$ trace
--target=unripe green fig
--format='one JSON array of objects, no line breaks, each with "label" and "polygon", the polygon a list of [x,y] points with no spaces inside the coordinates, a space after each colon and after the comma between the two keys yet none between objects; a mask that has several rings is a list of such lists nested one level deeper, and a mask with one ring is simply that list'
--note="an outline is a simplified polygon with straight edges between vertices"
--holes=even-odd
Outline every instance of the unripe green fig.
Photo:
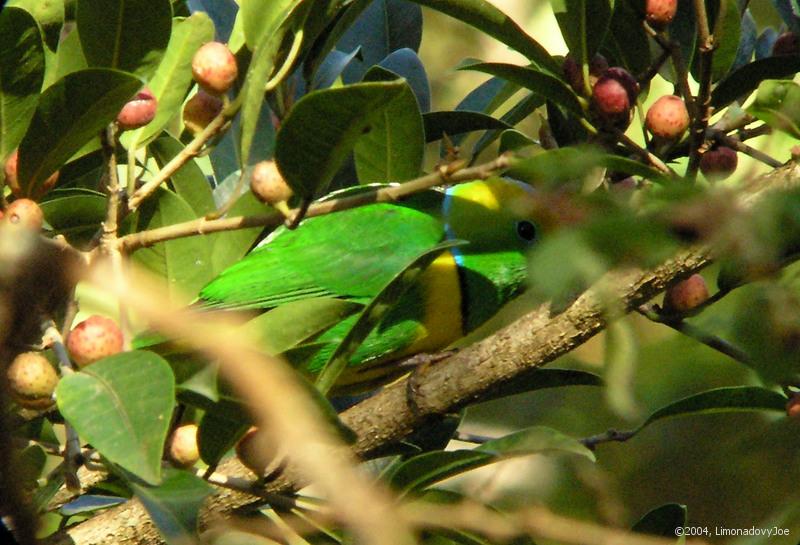
[{"label": "unripe green fig", "polygon": [[67,347],[73,361],[80,367],[88,365],[102,358],[116,354],[122,351],[123,345],[123,337],[122,332],[115,321],[99,315],[93,315],[74,327],[70,333],[67,342]]},{"label": "unripe green fig", "polygon": [[192,60],[192,72],[195,80],[208,94],[219,95],[226,93],[232,86],[238,75],[238,67],[234,55],[226,45],[220,42],[208,42],[199,48]]},{"label": "unripe green fig", "polygon": [[42,354],[35,352],[27,352],[18,355],[7,369],[9,392],[16,403],[25,408],[41,410],[48,408],[54,404],[53,396],[59,377],[53,366]]},{"label": "unripe green fig", "polygon": [[167,452],[168,458],[175,466],[182,468],[188,468],[197,463],[200,457],[197,439],[198,430],[198,426],[194,424],[187,424],[178,427],[174,430],[169,439]]}]

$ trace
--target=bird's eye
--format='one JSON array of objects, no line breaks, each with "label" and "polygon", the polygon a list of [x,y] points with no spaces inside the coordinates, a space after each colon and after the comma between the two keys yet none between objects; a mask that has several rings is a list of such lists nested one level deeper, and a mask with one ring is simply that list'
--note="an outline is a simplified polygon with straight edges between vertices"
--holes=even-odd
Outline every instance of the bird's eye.
[{"label": "bird's eye", "polygon": [[516,230],[517,234],[521,239],[525,241],[530,242],[534,241],[537,235],[537,231],[535,226],[531,221],[523,220],[516,223]]}]

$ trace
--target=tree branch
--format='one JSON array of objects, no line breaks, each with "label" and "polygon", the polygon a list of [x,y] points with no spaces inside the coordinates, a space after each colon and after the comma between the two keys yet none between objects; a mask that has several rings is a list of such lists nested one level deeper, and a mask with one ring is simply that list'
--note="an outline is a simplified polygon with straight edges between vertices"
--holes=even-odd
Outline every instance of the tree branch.
[{"label": "tree branch", "polygon": [[[409,400],[408,378],[399,381],[341,414],[341,421],[356,433],[357,440],[351,447],[359,457],[368,458],[407,435],[431,417],[456,410],[489,396],[493,390],[536,368],[543,366],[580,345],[604,329],[609,321],[609,301],[615,302],[616,316],[633,311],[677,280],[693,274],[711,262],[712,254],[709,248],[695,247],[680,252],[657,268],[646,271],[635,269],[620,270],[609,273],[594,287],[582,294],[568,309],[552,316],[547,305],[541,306],[500,331],[438,363],[422,369],[413,377],[416,394]],[[50,538],[45,543],[56,544],[88,545],[113,541],[129,544],[152,544],[162,542],[139,502],[130,501]],[[800,167],[792,164],[753,181],[741,194],[742,204],[750,204],[769,191],[800,186]],[[230,490],[222,490],[210,500],[201,515],[201,524],[232,514],[235,509],[253,501],[253,496]],[[282,476],[266,486],[269,492],[287,492],[303,484],[296,469],[290,466]],[[234,458],[220,464],[218,471],[229,476],[248,476],[248,472]]]}]

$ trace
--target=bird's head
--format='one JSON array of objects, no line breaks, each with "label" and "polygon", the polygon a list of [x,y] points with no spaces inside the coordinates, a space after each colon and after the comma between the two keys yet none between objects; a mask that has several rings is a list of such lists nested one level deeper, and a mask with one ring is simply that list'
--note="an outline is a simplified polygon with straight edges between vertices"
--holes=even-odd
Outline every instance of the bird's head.
[{"label": "bird's head", "polygon": [[501,252],[510,251],[526,252],[539,237],[542,226],[536,219],[538,207],[533,187],[519,181],[497,177],[465,183],[451,187],[447,191],[444,206],[444,217],[449,238],[469,241],[469,245],[462,250],[467,253]]}]

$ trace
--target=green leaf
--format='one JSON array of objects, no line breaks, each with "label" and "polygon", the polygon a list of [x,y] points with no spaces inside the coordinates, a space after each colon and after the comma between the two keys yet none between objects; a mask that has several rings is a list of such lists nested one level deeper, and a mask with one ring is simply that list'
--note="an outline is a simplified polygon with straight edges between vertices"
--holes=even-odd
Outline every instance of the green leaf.
[{"label": "green leaf", "polygon": [[32,444],[19,451],[14,451],[15,459],[14,468],[18,471],[13,478],[21,490],[32,490],[37,488],[37,479],[41,476],[47,461],[47,455],[42,447],[36,444]]},{"label": "green leaf", "polygon": [[740,98],[745,97],[758,87],[763,80],[776,79],[791,77],[800,71],[800,56],[780,56],[778,57],[770,57],[756,60],[734,71],[717,84],[711,95],[711,105],[718,110]]},{"label": "green leaf", "polygon": [[135,482],[130,483],[136,497],[140,500],[168,545],[189,545],[198,541],[197,532],[199,511],[204,499],[213,492],[212,487],[203,480],[187,472],[167,467],[162,483],[158,486],[148,486]]},{"label": "green leaf", "polygon": [[275,158],[283,175],[296,194],[306,198],[325,190],[354,147],[357,141],[376,121],[393,101],[405,91],[407,85],[402,81],[388,82],[367,82],[337,88],[314,91],[298,101],[285,119],[278,134],[275,151]]},{"label": "green leaf", "polygon": [[555,451],[578,454],[594,461],[594,454],[578,441],[550,428],[538,426],[522,430],[488,442],[473,450],[437,451],[417,455],[396,467],[388,476],[389,483],[401,492],[417,491],[450,477],[512,457]]},{"label": "green leaf", "polygon": [[764,80],[759,86],[754,102],[745,110],[774,128],[785,132],[796,138],[800,138],[800,85],[788,80]]},{"label": "green leaf", "polygon": [[101,224],[106,218],[107,196],[93,190],[72,188],[73,189],[59,189],[49,192],[46,200],[40,203],[45,219],[56,232],[65,236],[68,240],[78,242],[86,242],[96,233]]},{"label": "green leaf", "polygon": [[609,0],[552,0],[551,5],[562,34],[572,56],[576,61],[580,65],[592,58],[599,48],[607,32],[612,13]]},{"label": "green leaf", "polygon": [[560,68],[544,47],[530,36],[507,15],[486,0],[411,0],[417,3],[439,11],[473,26],[523,54],[540,68],[556,74],[560,72]]},{"label": "green leaf", "polygon": [[586,175],[591,169],[602,166],[612,170],[624,172],[629,174],[642,176],[657,182],[665,181],[664,175],[654,169],[636,161],[621,157],[600,152],[597,148],[586,146],[577,146],[545,151],[534,156],[516,161],[507,173],[512,176],[534,185],[541,184],[556,184],[578,179]]},{"label": "green leaf", "polygon": [[88,64],[81,48],[79,33],[76,26],[59,43],[54,62],[47,67],[43,88],[47,88],[55,82],[70,73],[88,68]]},{"label": "green leaf", "polygon": [[259,316],[248,322],[247,326],[257,333],[264,349],[272,354],[278,354],[295,347],[329,328],[362,309],[364,305],[336,298],[320,297],[290,302],[279,306]]},{"label": "green leaf", "polygon": [[621,416],[628,418],[635,417],[639,410],[633,392],[633,382],[638,356],[638,347],[635,333],[630,322],[623,319],[610,323],[606,331],[604,356],[606,372],[606,381],[608,385],[606,392],[607,401],[611,409]]},{"label": "green leaf", "polygon": [[[370,68],[381,63],[394,52],[406,48],[414,53],[419,50],[422,34],[422,15],[421,8],[413,3],[402,0],[373,0],[360,14],[336,43],[336,48],[340,51],[352,51],[360,47],[360,55],[347,66],[343,73],[343,82],[348,83],[359,81]],[[421,101],[420,108],[424,107]]]},{"label": "green leaf", "polygon": [[443,138],[445,134],[450,138],[454,135],[483,130],[498,129],[511,129],[510,125],[496,118],[481,112],[473,111],[455,110],[457,111],[443,111],[431,112],[423,114],[426,142],[432,142]]},{"label": "green leaf", "polygon": [[221,414],[212,408],[204,413],[198,426],[198,446],[201,459],[208,465],[213,465],[218,463],[226,453],[230,451],[249,428],[251,424],[245,417],[247,413],[243,411],[241,420],[232,420],[229,415]]},{"label": "green leaf", "polygon": [[[539,95],[535,93],[531,93],[512,106],[506,113],[501,116],[500,121],[509,126],[513,126],[529,116],[538,108],[544,104],[545,100]],[[502,134],[500,129],[494,129],[486,132],[476,143],[472,150],[472,156],[476,157]]]},{"label": "green leaf", "polygon": [[[263,230],[260,226],[217,233],[210,235],[212,251],[212,262],[214,274],[217,275],[244,256],[251,247]],[[254,215],[264,213],[266,209],[264,204],[257,200],[247,186],[245,191],[238,197],[228,213],[227,217]],[[214,189],[215,199],[220,189],[235,187],[239,180],[239,171],[232,174]],[[226,195],[220,202],[225,203],[230,195]]]},{"label": "green leaf", "polygon": [[[253,54],[241,92],[242,106],[240,114],[241,126],[241,132],[239,145],[240,149],[241,165],[246,166],[250,164],[251,147],[256,133],[264,102],[265,87],[275,67],[275,61],[281,44],[290,26],[290,22],[293,17],[303,17],[307,16],[307,10],[300,7],[311,5],[300,0],[296,0],[291,3],[291,9],[284,13],[276,20],[270,22],[269,26],[263,26],[259,28],[260,34],[254,43],[256,44]],[[251,2],[262,7],[263,3]]]},{"label": "green leaf", "polygon": [[[192,209],[196,216],[203,216],[216,210],[211,187],[207,178],[194,159],[190,159],[170,177],[170,181],[176,194],[184,200]],[[162,167],[182,151],[185,147],[181,142],[170,136],[163,136],[151,143],[148,148],[157,162],[158,166]]]},{"label": "green leaf", "polygon": [[579,117],[583,117],[584,113],[580,103],[574,91],[559,78],[537,69],[503,63],[477,63],[461,66],[459,70],[473,70],[493,75],[515,83],[530,90],[544,99],[549,100]]},{"label": "green leaf", "polygon": [[148,84],[148,86],[158,101],[156,116],[151,122],[141,128],[123,133],[120,140],[126,148],[133,146],[137,148],[145,144],[158,135],[175,115],[182,104],[188,88],[193,84],[191,65],[192,56],[202,44],[214,40],[214,24],[204,12],[196,12],[186,19],[174,19],[172,30],[165,53]]},{"label": "green leaf", "polygon": [[85,494],[62,506],[58,511],[61,515],[67,517],[89,513],[119,505],[127,501],[126,498],[114,496],[106,496],[89,494]]},{"label": "green leaf", "polygon": [[[134,255],[134,259],[167,279],[168,285],[175,295],[185,295],[193,298],[200,289],[215,276],[211,266],[210,241],[204,237],[196,236],[177,239],[156,244],[151,247],[138,250]],[[196,214],[185,200],[168,189],[160,189],[154,198],[148,200],[140,209],[139,230],[151,229],[191,220],[196,218]]]},{"label": "green leaf", "polygon": [[29,195],[37,192],[45,180],[93,138],[115,118],[122,107],[141,86],[141,80],[129,74],[115,70],[95,68],[77,71],[67,75],[42,93],[29,127],[19,146],[18,172],[20,184],[25,194]]},{"label": "green leaf", "polygon": [[741,19],[736,0],[719,0],[719,11],[712,31],[714,36],[715,46],[712,65],[712,81],[716,82],[726,75],[735,62],[741,33]]},{"label": "green leaf", "polygon": [[632,2],[622,0],[613,2],[614,9],[604,45],[603,50],[607,48],[610,53],[610,57],[615,59],[632,74],[640,74],[647,70],[651,62],[651,56],[649,39],[641,23],[641,16],[634,7]]},{"label": "green leaf", "polygon": [[245,42],[250,50],[255,51],[261,39],[274,33],[288,17],[304,0],[272,0],[266,3],[260,0],[242,0],[240,4],[240,11],[239,16],[242,20]]},{"label": "green leaf", "polygon": [[169,40],[172,22],[172,8],[169,0],[77,0],[75,16],[83,52],[90,66],[112,68],[134,73],[147,79],[155,70],[159,63]]},{"label": "green leaf", "polygon": [[64,417],[78,432],[83,439],[91,444],[107,459],[149,483],[158,483],[161,478],[161,458],[175,397],[174,377],[168,363],[157,355],[147,351],[130,351],[106,358],[87,366],[77,373],[62,377],[56,391],[58,407]]},{"label": "green leaf", "polygon": [[669,503],[653,509],[644,515],[631,529],[634,532],[642,533],[670,538],[676,537],[676,529],[686,526],[687,522],[687,509],[685,505],[673,503]]},{"label": "green leaf", "polygon": [[428,266],[444,251],[450,248],[464,244],[464,241],[444,241],[415,257],[398,273],[388,282],[363,310],[355,322],[334,351],[322,369],[316,381],[316,386],[324,395],[335,385],[336,381],[347,366],[350,358],[369,334],[386,314],[399,300]]},{"label": "green leaf", "polygon": [[528,372],[524,373],[511,381],[491,390],[486,399],[498,399],[509,396],[536,390],[569,386],[603,386],[603,379],[597,375],[583,371],[568,369],[538,368]]},{"label": "green leaf", "polygon": [[786,403],[786,397],[779,393],[765,388],[750,386],[741,386],[737,387],[723,387],[701,392],[677,401],[665,406],[651,414],[644,423],[637,428],[637,432],[652,423],[666,418],[698,414],[749,411],[771,410],[784,412]]},{"label": "green leaf", "polygon": [[[400,80],[403,84],[402,92],[375,116],[368,132],[357,140],[354,149],[356,171],[360,184],[400,182],[415,178],[420,174],[424,151],[424,132],[422,118],[417,100],[413,91],[405,80]],[[365,81],[393,81],[398,78],[395,74],[380,67],[374,67],[365,75]]]},{"label": "green leaf", "polygon": [[539,144],[534,140],[525,134],[515,129],[509,129],[504,131],[500,135],[499,148],[499,152],[502,153],[509,151],[514,151]]},{"label": "green leaf", "polygon": [[0,11],[0,161],[4,160],[17,146],[22,138],[35,111],[43,81],[45,68],[44,49],[37,24],[33,17],[22,9],[8,7]]}]

